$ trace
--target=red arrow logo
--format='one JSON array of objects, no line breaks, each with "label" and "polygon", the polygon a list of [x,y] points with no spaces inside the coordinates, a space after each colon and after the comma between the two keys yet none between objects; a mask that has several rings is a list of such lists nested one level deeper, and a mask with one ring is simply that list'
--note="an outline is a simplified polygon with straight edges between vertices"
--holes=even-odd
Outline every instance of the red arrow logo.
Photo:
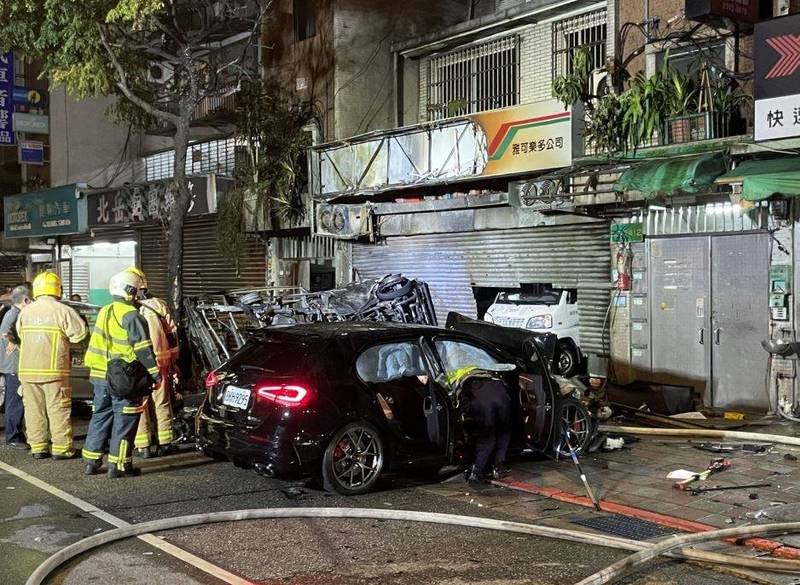
[{"label": "red arrow logo", "polygon": [[777,62],[765,77],[767,79],[791,76],[800,66],[800,35],[784,35],[767,39],[767,43],[781,56]]}]

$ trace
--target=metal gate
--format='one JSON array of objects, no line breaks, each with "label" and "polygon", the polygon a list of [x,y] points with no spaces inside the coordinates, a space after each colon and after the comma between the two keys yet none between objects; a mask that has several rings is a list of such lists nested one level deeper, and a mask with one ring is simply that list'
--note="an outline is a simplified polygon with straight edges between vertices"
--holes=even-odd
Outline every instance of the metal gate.
[{"label": "metal gate", "polygon": [[[183,286],[185,295],[195,295],[224,290],[264,287],[266,279],[266,254],[264,245],[258,240],[250,239],[246,241],[238,269],[232,261],[221,253],[218,241],[216,216],[205,216],[196,218],[187,219],[184,229],[184,253]],[[160,225],[144,227],[140,229],[140,259],[142,268],[148,277],[148,284],[155,295],[167,298],[167,242],[164,228]]]},{"label": "metal gate", "polygon": [[426,281],[430,285],[438,320],[443,323],[449,311],[455,311],[475,318],[477,309],[472,287],[519,287],[521,283],[551,283],[556,287],[577,288],[581,344],[584,352],[607,356],[609,338],[606,319],[610,294],[610,259],[609,224],[603,221],[556,226],[386,238],[377,245],[353,244],[353,267],[359,277],[372,278],[397,272]]}]

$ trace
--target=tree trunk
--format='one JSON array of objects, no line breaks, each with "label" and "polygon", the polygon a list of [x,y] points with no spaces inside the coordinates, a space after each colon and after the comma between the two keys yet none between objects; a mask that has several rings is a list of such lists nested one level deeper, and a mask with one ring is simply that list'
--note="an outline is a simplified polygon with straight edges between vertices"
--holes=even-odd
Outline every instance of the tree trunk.
[{"label": "tree trunk", "polygon": [[188,184],[186,173],[186,164],[189,139],[189,130],[191,113],[186,114],[183,110],[188,108],[181,108],[180,122],[176,126],[176,131],[174,137],[174,163],[173,190],[175,194],[175,200],[169,216],[169,222],[167,236],[167,269],[168,277],[169,305],[176,322],[180,323],[183,313],[182,299],[183,295],[183,235],[185,219],[191,204],[191,194]]}]

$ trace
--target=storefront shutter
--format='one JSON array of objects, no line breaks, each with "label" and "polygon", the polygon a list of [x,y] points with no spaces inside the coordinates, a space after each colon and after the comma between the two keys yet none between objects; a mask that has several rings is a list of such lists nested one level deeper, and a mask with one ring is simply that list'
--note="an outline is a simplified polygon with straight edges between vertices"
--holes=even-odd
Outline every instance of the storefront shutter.
[{"label": "storefront shutter", "polygon": [[[222,254],[218,241],[216,215],[187,219],[184,231],[184,273],[183,278],[184,294],[188,296],[225,290],[265,287],[266,256],[264,244],[255,239],[247,239],[238,269],[232,261]],[[147,275],[150,287],[154,294],[167,298],[167,245],[164,228],[159,225],[145,227],[140,230],[140,252],[142,268]]]},{"label": "storefront shutter", "polygon": [[375,245],[357,243],[353,245],[353,267],[361,278],[379,277],[391,273],[400,273],[426,281],[430,285],[439,322],[443,324],[449,310],[476,317],[477,309],[472,287],[519,287],[521,283],[550,283],[557,287],[577,288],[581,343],[584,352],[604,355],[608,353],[609,334],[604,329],[610,298],[610,262],[609,224],[604,221],[557,226],[387,238]]}]

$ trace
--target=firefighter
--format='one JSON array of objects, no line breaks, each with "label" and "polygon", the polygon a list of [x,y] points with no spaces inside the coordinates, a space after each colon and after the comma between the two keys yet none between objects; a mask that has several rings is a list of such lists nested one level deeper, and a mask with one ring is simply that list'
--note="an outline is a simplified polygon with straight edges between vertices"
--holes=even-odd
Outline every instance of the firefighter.
[{"label": "firefighter", "polygon": [[101,467],[104,450],[108,447],[108,478],[115,478],[138,475],[139,471],[132,467],[132,451],[137,427],[143,407],[143,398],[128,400],[115,397],[110,394],[106,378],[109,360],[119,358],[129,363],[138,360],[154,378],[157,385],[161,382],[146,321],[137,310],[134,301],[142,284],[139,277],[126,270],[112,277],[109,288],[113,301],[99,311],[84,362],[90,369],[90,379],[94,387],[93,411],[82,454],[86,463],[84,474],[96,475]]},{"label": "firefighter", "polygon": [[69,459],[74,457],[71,416],[71,390],[69,379],[71,365],[70,344],[80,343],[87,335],[87,325],[76,311],[58,301],[62,293],[61,277],[52,272],[43,272],[35,278],[32,287],[34,302],[23,307],[17,321],[20,344],[18,375],[21,384],[27,436],[34,459],[44,459],[52,455],[53,459]]},{"label": "firefighter", "polygon": [[172,401],[171,384],[176,368],[178,353],[177,328],[166,303],[150,293],[145,273],[137,268],[132,267],[125,270],[140,278],[142,286],[137,297],[140,312],[147,322],[153,347],[161,378],[161,382],[150,397],[145,398],[144,410],[140,419],[135,439],[135,445],[142,457],[163,456],[171,453],[171,443],[173,439],[172,418]]}]

